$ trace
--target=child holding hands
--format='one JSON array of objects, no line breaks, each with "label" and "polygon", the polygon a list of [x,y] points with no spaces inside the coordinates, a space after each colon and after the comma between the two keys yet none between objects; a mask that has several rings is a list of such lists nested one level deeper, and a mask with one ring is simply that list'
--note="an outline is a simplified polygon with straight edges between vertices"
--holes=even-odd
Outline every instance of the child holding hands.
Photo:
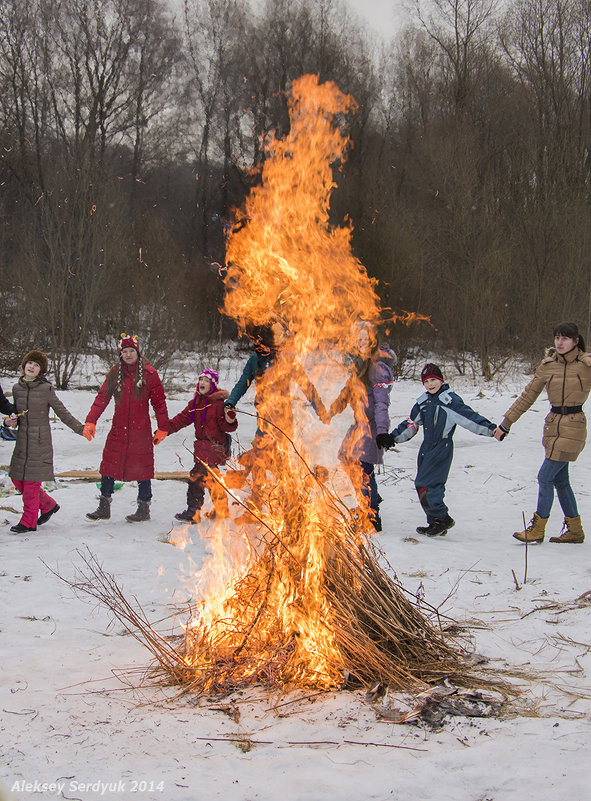
[{"label": "child holding hands", "polygon": [[41,487],[42,481],[54,481],[52,440],[49,419],[49,409],[53,409],[62,422],[80,436],[83,432],[83,424],[74,418],[58,398],[54,389],[45,377],[48,367],[48,361],[45,354],[37,350],[31,350],[22,360],[22,375],[13,388],[13,398],[18,418],[18,432],[10,467],[9,474],[16,488],[23,496],[23,513],[20,521],[9,530],[15,534],[35,531],[38,525],[44,524],[60,507]]},{"label": "child holding hands", "polygon": [[[199,375],[195,394],[184,410],[170,420],[169,435],[193,423],[195,432],[194,451],[195,463],[189,474],[187,496],[187,509],[174,515],[177,520],[192,523],[199,522],[200,512],[204,502],[205,488],[209,490],[214,506],[214,513],[219,518],[228,517],[229,511],[227,498],[223,487],[211,476],[210,471],[219,475],[218,467],[226,462],[229,456],[228,434],[237,428],[236,411],[232,408],[224,407],[224,402],[228,397],[228,391],[218,388],[219,378],[217,371],[206,368]],[[167,434],[163,432],[155,432],[154,443],[159,444]]]},{"label": "child holding hands", "polygon": [[418,526],[416,532],[429,536],[442,536],[456,523],[449,514],[443,499],[453,457],[453,435],[458,424],[476,434],[495,438],[500,441],[504,434],[496,425],[476,412],[444,383],[442,372],[438,365],[428,364],[422,370],[421,379],[426,391],[418,398],[408,419],[402,422],[390,433],[376,435],[377,447],[391,448],[397,443],[408,441],[417,434],[420,426],[424,427],[424,439],[418,454],[418,468],[414,484],[427,518],[427,526]]}]

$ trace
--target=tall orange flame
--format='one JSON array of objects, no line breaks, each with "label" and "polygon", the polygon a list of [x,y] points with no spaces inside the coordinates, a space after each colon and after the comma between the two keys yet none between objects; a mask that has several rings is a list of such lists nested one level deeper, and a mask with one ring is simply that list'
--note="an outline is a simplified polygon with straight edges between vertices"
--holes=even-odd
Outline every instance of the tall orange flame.
[{"label": "tall orange flame", "polygon": [[317,76],[307,75],[293,83],[290,107],[291,131],[282,141],[272,137],[268,143],[261,184],[251,192],[227,244],[228,288],[224,311],[239,322],[267,323],[277,315],[286,320],[294,337],[293,347],[307,349],[323,338],[336,342],[350,335],[351,322],[356,319],[379,320],[379,307],[373,284],[362,265],[351,253],[351,225],[331,226],[329,219],[330,194],[334,186],[333,165],[344,158],[348,144],[347,136],[336,124],[337,117],[357,109],[353,98],[342,94],[332,82],[319,85]]},{"label": "tall orange flame", "polygon": [[[306,75],[293,84],[289,104],[291,128],[285,139],[269,138],[260,184],[252,190],[228,238],[225,312],[241,326],[281,322],[288,336],[273,364],[257,381],[257,410],[262,433],[244,463],[251,469],[251,515],[242,529],[242,537],[249,542],[249,558],[208,595],[186,629],[186,660],[198,676],[211,676],[201,683],[207,688],[253,679],[327,688],[341,685],[347,665],[334,636],[336,623],[329,599],[326,567],[340,550],[351,547],[351,538],[362,544],[368,525],[367,509],[360,509],[357,527],[345,504],[340,501],[341,490],[353,498],[348,481],[357,479],[344,472],[337,458],[338,436],[332,425],[329,430],[314,419],[301,394],[314,402],[321,417],[326,413],[313,384],[332,400],[348,377],[343,358],[355,341],[354,322],[361,320],[377,323],[381,314],[373,281],[351,251],[351,224],[333,225],[330,220],[330,202],[336,166],[344,160],[349,141],[343,129],[345,115],[356,110],[355,102],[332,83],[319,84],[317,76]],[[223,562],[228,567],[227,551],[236,535],[234,521],[225,521],[217,530]]]}]

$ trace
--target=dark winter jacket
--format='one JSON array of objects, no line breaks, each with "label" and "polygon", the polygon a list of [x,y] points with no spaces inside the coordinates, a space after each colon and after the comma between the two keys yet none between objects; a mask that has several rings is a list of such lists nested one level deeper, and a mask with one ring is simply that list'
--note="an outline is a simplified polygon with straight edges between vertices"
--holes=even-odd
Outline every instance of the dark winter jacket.
[{"label": "dark winter jacket", "polygon": [[444,383],[436,394],[425,392],[419,397],[413,407],[410,416],[391,432],[397,443],[405,442],[415,436],[422,425],[424,429],[424,441],[421,447],[423,451],[435,446],[443,440],[451,440],[457,424],[476,434],[492,437],[496,425],[478,413],[465,403],[462,398],[450,389],[448,384]]},{"label": "dark winter jacket", "polygon": [[345,436],[339,452],[339,459],[346,461],[362,461],[372,464],[382,464],[382,450],[377,448],[375,441],[377,434],[386,433],[389,428],[389,408],[391,387],[393,382],[393,374],[392,369],[396,360],[395,354],[386,346],[381,346],[376,352],[361,377],[358,369],[350,376],[341,392],[330,407],[329,417],[340,413],[350,404],[354,415],[354,422]]},{"label": "dark winter jacket", "polygon": [[[122,364],[123,381],[120,397],[116,400],[112,424],[105,443],[100,470],[101,475],[125,481],[140,481],[154,478],[154,459],[149,404],[151,403],[156,416],[157,425],[160,430],[168,431],[169,422],[164,390],[156,369],[144,360],[143,367],[145,384],[138,399],[134,391],[134,381],[138,362],[132,365]],[[112,396],[111,383],[107,375],[86,418],[86,422],[95,424],[108,405]],[[112,367],[111,373],[117,373],[119,366]]]},{"label": "dark winter jacket", "polygon": [[[436,394],[425,392],[417,400],[411,411],[410,417],[391,432],[397,442],[404,442],[412,438],[422,425],[424,432],[424,439],[418,453],[415,483],[421,502],[425,506],[429,520],[439,519],[447,513],[447,508],[443,503],[443,488],[447,480],[453,459],[453,435],[458,424],[476,434],[492,437],[496,425],[476,412],[444,383]],[[434,494],[428,492],[423,495],[427,488],[438,488]]]},{"label": "dark winter jacket", "polygon": [[[262,415],[257,420],[258,425],[257,434],[266,433],[276,436],[278,431],[273,424],[278,425],[289,438],[293,433],[293,423],[291,382],[295,381],[308,401],[319,416],[323,417],[326,412],[317,391],[310,381],[305,371],[289,350],[283,349],[277,352],[273,351],[266,357],[255,352],[249,358],[238,381],[226,401],[227,405],[235,406],[254,380],[256,384],[255,407],[258,415]],[[271,424],[266,423],[267,419],[272,420]]]},{"label": "dark winter jacket", "polygon": [[267,369],[273,362],[275,357],[274,352],[267,356],[260,355],[255,352],[249,358],[238,381],[227,398],[227,404],[235,407],[240,399],[241,399],[255,379],[259,379]]},{"label": "dark winter jacket", "polygon": [[[507,412],[501,425],[508,429],[523,413],[527,411],[545,388],[552,407],[580,407],[585,403],[591,390],[591,353],[583,353],[578,347],[563,356],[552,349],[538,367],[534,377]],[[574,461],[583,450],[586,440],[586,417],[583,412],[564,414],[554,413],[550,411],[545,420],[542,443],[545,449],[546,458],[558,461]]]},{"label": "dark winter jacket", "polygon": [[16,412],[16,408],[6,397],[0,385],[0,413],[6,415],[10,415]]},{"label": "dark winter jacket", "polygon": [[226,420],[224,412],[224,402],[228,397],[227,390],[219,389],[207,395],[202,395],[197,392],[193,398],[182,411],[170,420],[169,435],[193,423],[195,431],[194,456],[210,466],[214,466],[224,464],[228,457],[227,434],[237,429],[237,419],[230,423]]},{"label": "dark winter jacket", "polygon": [[34,482],[54,480],[52,439],[49,418],[49,410],[53,409],[61,421],[76,433],[82,435],[83,425],[72,416],[57,396],[55,390],[45,377],[40,376],[32,381],[26,381],[22,376],[13,388],[13,396],[18,416],[18,432],[10,467],[10,477],[17,480]]}]

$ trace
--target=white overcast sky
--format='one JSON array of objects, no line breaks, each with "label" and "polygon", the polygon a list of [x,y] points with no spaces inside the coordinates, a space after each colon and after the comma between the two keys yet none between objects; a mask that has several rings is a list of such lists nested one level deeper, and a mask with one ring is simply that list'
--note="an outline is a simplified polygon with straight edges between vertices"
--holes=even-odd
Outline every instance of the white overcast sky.
[{"label": "white overcast sky", "polygon": [[[408,9],[412,7],[413,0],[342,0],[351,10],[356,15],[369,26],[370,30],[388,42],[408,19]],[[182,16],[183,0],[167,0],[179,20]],[[254,0],[255,5],[263,6],[264,0]]]},{"label": "white overcast sky", "polygon": [[362,19],[367,22],[373,31],[388,40],[397,32],[407,17],[407,13],[405,9],[409,7],[410,0],[345,0],[346,4]]}]

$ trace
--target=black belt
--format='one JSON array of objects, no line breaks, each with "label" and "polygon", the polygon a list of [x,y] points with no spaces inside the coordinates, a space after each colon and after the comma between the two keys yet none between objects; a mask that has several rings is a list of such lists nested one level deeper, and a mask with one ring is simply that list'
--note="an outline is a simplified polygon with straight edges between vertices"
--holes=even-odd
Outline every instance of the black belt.
[{"label": "black belt", "polygon": [[581,405],[577,406],[551,406],[551,413],[563,415],[582,413],[583,409]]}]

